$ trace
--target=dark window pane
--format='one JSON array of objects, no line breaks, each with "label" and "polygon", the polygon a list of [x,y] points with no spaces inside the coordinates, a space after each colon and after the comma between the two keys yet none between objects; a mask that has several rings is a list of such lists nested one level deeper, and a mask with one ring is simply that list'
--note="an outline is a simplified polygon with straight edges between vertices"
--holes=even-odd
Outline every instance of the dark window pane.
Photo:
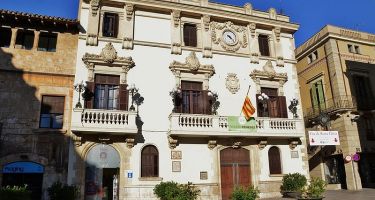
[{"label": "dark window pane", "polygon": [[144,147],[141,154],[141,177],[158,177],[158,167],[159,169],[158,162],[159,164],[158,156],[158,152],[155,146],[150,145],[145,147]]},{"label": "dark window pane", "polygon": [[208,102],[206,104],[205,101],[209,101],[205,98],[202,89],[202,83],[200,82],[181,81],[182,99],[182,113],[199,114],[209,114],[205,112],[207,110],[205,106],[209,106]]},{"label": "dark window pane", "polygon": [[269,160],[269,166],[270,174],[280,174],[282,173],[281,166],[281,162],[279,149],[276,147],[271,147],[269,150],[268,154]]},{"label": "dark window pane", "polygon": [[259,48],[261,56],[270,56],[269,46],[268,37],[267,35],[259,35],[258,38]]},{"label": "dark window pane", "polygon": [[103,75],[97,74],[99,75],[95,75],[95,88],[94,97],[95,95],[94,102],[94,108],[97,109],[101,109],[114,110],[119,108],[119,95],[120,85],[119,87],[120,77],[118,76],[107,75]]},{"label": "dark window pane", "polygon": [[38,50],[40,51],[44,51],[55,52],[56,50],[57,38],[57,34],[49,33],[40,33],[39,37]]},{"label": "dark window pane", "polygon": [[103,36],[108,37],[117,37],[118,23],[118,15],[113,13],[106,13],[104,14],[103,25]]},{"label": "dark window pane", "polygon": [[185,24],[183,30],[184,40],[185,46],[189,46],[196,47],[197,45],[197,30],[196,25],[192,24]]},{"label": "dark window pane", "polygon": [[32,49],[34,40],[34,32],[32,31],[19,30],[17,31],[16,46],[20,48],[29,50]]},{"label": "dark window pane", "polygon": [[64,103],[64,97],[54,96],[43,96],[42,99],[41,111],[40,120],[40,128],[54,128],[58,129],[63,127],[63,123]]},{"label": "dark window pane", "polygon": [[0,28],[0,47],[9,47],[10,45],[11,40],[12,32],[10,28]]}]

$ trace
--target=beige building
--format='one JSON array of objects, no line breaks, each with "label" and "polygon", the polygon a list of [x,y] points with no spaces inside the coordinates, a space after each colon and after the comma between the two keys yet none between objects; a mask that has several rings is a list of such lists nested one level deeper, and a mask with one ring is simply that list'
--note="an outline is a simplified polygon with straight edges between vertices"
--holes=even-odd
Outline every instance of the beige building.
[{"label": "beige building", "polygon": [[46,199],[47,188],[56,181],[66,182],[67,177],[68,147],[68,139],[67,135],[70,131],[70,116],[73,91],[78,33],[78,21],[10,11],[0,10],[0,125],[0,186],[28,184],[29,189],[33,191],[32,195],[33,199]]},{"label": "beige building", "polygon": [[[296,49],[297,68],[305,120],[307,131],[318,130],[325,130],[338,131],[340,136],[340,145],[332,146],[308,147],[309,155],[310,175],[324,178],[330,184],[328,188],[346,188],[350,190],[358,190],[364,187],[374,187],[375,181],[375,134],[374,129],[375,125],[374,116],[375,103],[374,99],[375,83],[374,79],[375,75],[375,35],[333,26],[327,25],[302,45]],[[360,154],[360,162],[346,160],[345,157],[354,155]]]}]

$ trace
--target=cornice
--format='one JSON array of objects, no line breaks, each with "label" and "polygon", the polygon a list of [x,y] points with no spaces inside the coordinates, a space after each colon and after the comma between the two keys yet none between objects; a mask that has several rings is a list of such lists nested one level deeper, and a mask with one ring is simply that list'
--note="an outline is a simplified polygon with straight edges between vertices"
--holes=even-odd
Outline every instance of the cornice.
[{"label": "cornice", "polygon": [[[175,2],[167,1],[158,1],[156,5],[155,0],[127,0],[126,3],[130,3],[137,7],[143,7],[168,10],[179,10],[184,13],[190,13],[204,15],[209,15],[212,17],[222,18],[228,20],[232,20],[247,24],[252,23],[260,24],[264,26],[276,27],[280,27],[283,32],[293,33],[299,29],[299,25],[294,23],[272,19],[269,19],[247,14],[244,11],[243,13],[231,11],[216,9],[218,8],[206,7],[200,6]],[[124,3],[124,0],[111,0],[115,2]]]}]

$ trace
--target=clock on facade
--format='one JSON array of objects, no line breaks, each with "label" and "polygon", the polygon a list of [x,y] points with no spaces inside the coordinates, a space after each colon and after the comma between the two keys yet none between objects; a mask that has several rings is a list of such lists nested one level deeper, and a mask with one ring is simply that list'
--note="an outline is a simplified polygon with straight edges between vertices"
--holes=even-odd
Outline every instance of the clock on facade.
[{"label": "clock on facade", "polygon": [[238,43],[237,37],[235,33],[229,30],[225,30],[227,31],[224,31],[222,37],[223,37],[223,41],[228,45],[233,45],[237,44],[237,41]]}]

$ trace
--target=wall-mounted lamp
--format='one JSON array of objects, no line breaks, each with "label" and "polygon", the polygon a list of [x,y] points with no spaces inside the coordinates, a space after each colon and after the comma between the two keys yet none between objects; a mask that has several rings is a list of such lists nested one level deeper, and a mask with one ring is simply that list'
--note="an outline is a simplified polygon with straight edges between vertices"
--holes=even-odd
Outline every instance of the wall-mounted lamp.
[{"label": "wall-mounted lamp", "polygon": [[291,112],[293,113],[293,117],[296,118],[298,118],[297,109],[297,105],[298,107],[299,103],[298,99],[294,98],[290,101],[290,105],[288,107],[290,111]]},{"label": "wall-mounted lamp", "polygon": [[262,93],[259,97],[258,95],[258,99],[261,104],[262,104],[263,110],[263,114],[264,114],[267,108],[267,104],[269,99],[269,96],[264,93]]},{"label": "wall-mounted lamp", "polygon": [[172,98],[174,108],[173,106],[173,112],[176,112],[176,108],[178,104],[179,100],[180,101],[182,97],[182,92],[180,88],[178,86],[177,88],[173,88],[172,91],[169,92],[169,94]]},{"label": "wall-mounted lamp", "polygon": [[78,101],[75,106],[75,108],[82,108],[82,105],[80,101],[81,93],[85,92],[86,88],[86,86],[83,82],[82,80],[81,83],[78,83],[74,85],[74,89],[79,93],[78,97]]},{"label": "wall-mounted lamp", "polygon": [[217,109],[218,109],[220,105],[220,101],[218,101],[218,94],[216,92],[208,91],[208,95],[210,99],[211,109],[213,115],[217,115]]},{"label": "wall-mounted lamp", "polygon": [[134,98],[135,94],[139,93],[138,92],[138,89],[136,87],[134,83],[131,84],[127,86],[129,87],[127,88],[131,95],[132,100],[131,105],[129,109],[131,111],[135,111],[134,102]]}]

